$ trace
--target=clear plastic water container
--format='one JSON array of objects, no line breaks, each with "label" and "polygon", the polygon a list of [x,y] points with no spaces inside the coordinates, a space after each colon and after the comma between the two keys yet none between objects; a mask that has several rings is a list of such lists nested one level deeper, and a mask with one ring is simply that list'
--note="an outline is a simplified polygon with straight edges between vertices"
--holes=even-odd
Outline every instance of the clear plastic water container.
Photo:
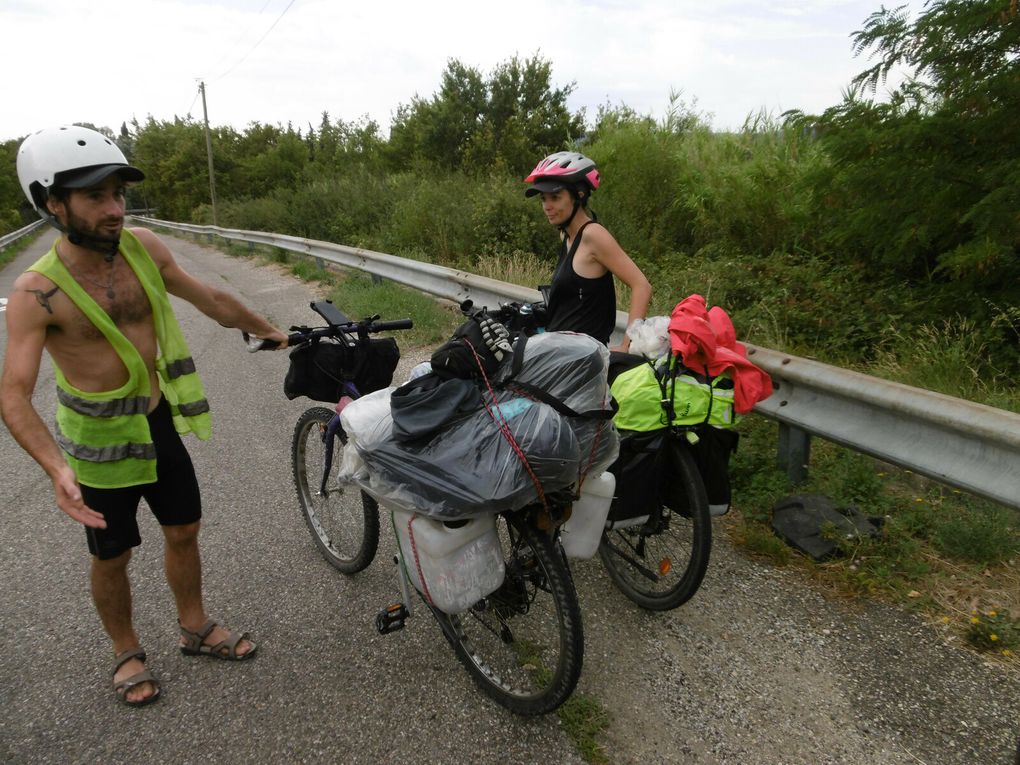
[{"label": "clear plastic water container", "polygon": [[571,515],[561,528],[561,544],[568,558],[591,558],[597,551],[615,491],[616,477],[608,471],[597,475],[590,475],[583,481],[579,497],[573,504]]},{"label": "clear plastic water container", "polygon": [[502,584],[504,576],[504,560],[497,532],[495,515],[456,522],[444,522],[404,510],[393,509],[392,518],[405,567],[413,586],[438,609],[449,614],[461,613],[494,591]]}]

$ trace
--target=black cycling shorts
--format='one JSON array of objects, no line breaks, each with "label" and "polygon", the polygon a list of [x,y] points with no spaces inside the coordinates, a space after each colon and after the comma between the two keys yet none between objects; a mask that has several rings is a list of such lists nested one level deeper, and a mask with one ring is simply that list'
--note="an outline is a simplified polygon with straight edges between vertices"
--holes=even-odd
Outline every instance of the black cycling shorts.
[{"label": "black cycling shorts", "polygon": [[151,437],[156,451],[157,481],[153,483],[113,489],[102,489],[81,485],[84,504],[103,515],[108,526],[104,529],[85,527],[90,553],[102,560],[114,558],[141,543],[137,519],[137,511],[140,500],[144,498],[161,526],[184,525],[199,521],[202,515],[200,491],[191,459],[173,424],[170,407],[164,398],[148,416]]}]

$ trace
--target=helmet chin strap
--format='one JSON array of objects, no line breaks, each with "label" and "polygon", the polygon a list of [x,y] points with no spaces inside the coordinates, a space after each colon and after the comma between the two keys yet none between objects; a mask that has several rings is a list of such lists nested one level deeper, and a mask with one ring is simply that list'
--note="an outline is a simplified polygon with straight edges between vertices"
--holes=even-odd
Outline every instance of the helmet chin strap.
[{"label": "helmet chin strap", "polygon": [[77,229],[68,226],[64,229],[68,239],[73,244],[97,252],[103,255],[106,261],[110,262],[117,253],[119,246],[119,237],[114,241],[91,236]]},{"label": "helmet chin strap", "polygon": [[573,196],[573,206],[571,215],[566,221],[558,226],[558,228],[565,236],[567,233],[567,229],[575,217],[582,206],[580,200],[577,196]]},{"label": "helmet chin strap", "polygon": [[[583,209],[588,210],[587,205],[582,202],[582,197],[575,193],[572,194],[573,204],[571,215],[565,222],[557,227],[565,236],[567,233],[567,229],[575,218],[579,210]],[[597,217],[593,211],[589,210],[592,222],[597,221]]]}]

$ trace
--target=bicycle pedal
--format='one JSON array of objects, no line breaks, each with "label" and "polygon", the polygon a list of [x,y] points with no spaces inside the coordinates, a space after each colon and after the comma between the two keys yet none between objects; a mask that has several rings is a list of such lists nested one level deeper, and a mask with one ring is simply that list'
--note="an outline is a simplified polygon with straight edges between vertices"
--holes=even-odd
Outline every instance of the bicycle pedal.
[{"label": "bicycle pedal", "polygon": [[381,634],[386,634],[400,630],[405,626],[405,622],[410,613],[404,604],[400,603],[396,603],[379,612],[376,617],[375,622],[377,630]]}]

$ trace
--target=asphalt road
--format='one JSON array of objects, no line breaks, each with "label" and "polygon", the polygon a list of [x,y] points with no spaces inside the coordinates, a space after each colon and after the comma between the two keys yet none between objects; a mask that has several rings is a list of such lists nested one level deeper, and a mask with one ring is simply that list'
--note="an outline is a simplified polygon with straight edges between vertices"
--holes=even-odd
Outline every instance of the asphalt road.
[{"label": "asphalt road", "polygon": [[[188,441],[204,491],[203,553],[207,610],[228,625],[250,631],[260,645],[258,659],[238,665],[179,654],[174,609],[163,578],[159,527],[142,513],[143,542],[132,563],[136,623],[152,669],[164,686],[160,703],[130,710],[114,702],[110,680],[112,653],[92,607],[87,586],[88,556],[82,530],[55,509],[49,480],[5,431],[0,433],[0,482],[4,498],[0,540],[0,763],[116,763],[160,761],[179,763],[582,763],[555,718],[516,718],[478,693],[429,618],[420,614],[402,632],[378,637],[373,616],[398,593],[385,527],[380,557],[357,577],[342,577],[319,558],[296,507],[289,469],[290,431],[307,402],[286,400],[282,393],[285,353],[247,354],[236,331],[225,330],[178,301],[176,307],[213,407],[214,435],[210,442]],[[768,765],[1011,765],[1020,718],[1020,676],[957,646],[936,627],[889,606],[831,602],[786,572],[748,561],[730,549],[721,526],[703,590],[687,605],[669,614],[647,614],[616,593],[596,559],[574,566],[586,631],[586,658],[579,690],[599,700],[613,718],[603,742],[609,762]],[[185,240],[167,239],[184,267],[197,276],[229,288],[281,326],[315,320],[307,303],[319,294],[275,268],[228,257]],[[0,295],[8,295],[14,278],[51,243],[48,234],[0,273]],[[47,363],[40,377],[35,404],[47,420],[54,409],[54,379]],[[424,353],[408,351],[407,366]]]}]

